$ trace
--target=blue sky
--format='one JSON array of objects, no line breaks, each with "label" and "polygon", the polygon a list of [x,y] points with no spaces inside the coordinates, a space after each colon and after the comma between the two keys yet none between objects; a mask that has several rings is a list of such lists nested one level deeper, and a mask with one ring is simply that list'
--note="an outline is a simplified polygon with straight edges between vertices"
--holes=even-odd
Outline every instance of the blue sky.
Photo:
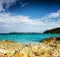
[{"label": "blue sky", "polygon": [[60,1],[58,0],[48,0],[50,1],[46,0],[0,0],[0,33],[1,33],[5,32],[3,33],[10,32],[42,32],[46,30],[58,27],[60,27],[59,23],[60,25]]}]

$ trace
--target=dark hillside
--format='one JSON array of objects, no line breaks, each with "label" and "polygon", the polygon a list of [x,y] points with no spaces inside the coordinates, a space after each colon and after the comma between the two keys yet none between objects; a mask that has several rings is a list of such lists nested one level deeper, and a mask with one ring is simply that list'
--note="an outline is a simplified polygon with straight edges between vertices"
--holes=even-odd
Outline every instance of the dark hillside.
[{"label": "dark hillside", "polygon": [[59,28],[49,29],[51,30],[47,30],[43,33],[60,33],[60,26]]}]

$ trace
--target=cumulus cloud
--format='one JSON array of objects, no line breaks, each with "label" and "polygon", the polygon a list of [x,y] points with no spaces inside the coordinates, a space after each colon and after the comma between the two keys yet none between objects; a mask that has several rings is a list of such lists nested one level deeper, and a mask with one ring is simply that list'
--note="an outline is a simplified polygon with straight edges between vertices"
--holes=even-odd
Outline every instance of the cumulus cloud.
[{"label": "cumulus cloud", "polygon": [[2,30],[0,32],[2,31],[3,33],[3,31],[7,32],[12,31],[21,31],[19,32],[23,31],[27,32],[28,31],[34,32],[40,29],[38,27],[40,24],[41,26],[43,22],[38,21],[40,20],[34,19],[35,20],[29,18],[31,17],[28,16],[16,15],[12,15],[9,13],[1,13],[0,16],[0,28],[2,28]]},{"label": "cumulus cloud", "polygon": [[59,21],[60,21],[60,10],[56,11],[58,12],[53,12],[41,18],[43,20],[47,22]]},{"label": "cumulus cloud", "polygon": [[1,13],[0,16],[0,22],[2,22],[6,24],[7,23],[8,24],[13,23],[11,24],[15,23],[13,24],[17,23],[30,24],[37,25],[42,23],[38,22],[40,21],[35,19],[35,20],[29,18],[29,16],[16,15],[13,16],[9,13]]},{"label": "cumulus cloud", "polygon": [[60,10],[56,11],[58,12],[50,13],[48,16],[48,18],[53,18],[51,17],[57,18],[55,17],[60,17]]},{"label": "cumulus cloud", "polygon": [[11,6],[15,1],[16,3],[16,0],[0,0],[0,11],[6,10],[4,8],[4,3],[6,8],[7,8]]},{"label": "cumulus cloud", "polygon": [[[48,22],[49,19],[47,17],[47,20],[46,18],[44,22],[43,20],[39,20],[42,18],[36,19],[32,19],[28,16],[18,15],[13,15],[10,13],[9,13],[4,12],[0,14],[0,28],[3,28],[1,29],[0,30],[3,31],[8,32],[6,31],[10,32],[8,31],[14,31],[27,32],[27,31],[34,32],[43,32],[45,30],[57,27],[60,27],[60,21],[54,22],[56,21]],[[46,20],[48,21],[46,22],[45,23]],[[56,13],[55,12],[55,14],[56,14]],[[49,14],[48,15],[49,17]],[[51,16],[51,18],[52,18],[52,17]],[[54,16],[54,18],[55,18],[55,17]]]}]

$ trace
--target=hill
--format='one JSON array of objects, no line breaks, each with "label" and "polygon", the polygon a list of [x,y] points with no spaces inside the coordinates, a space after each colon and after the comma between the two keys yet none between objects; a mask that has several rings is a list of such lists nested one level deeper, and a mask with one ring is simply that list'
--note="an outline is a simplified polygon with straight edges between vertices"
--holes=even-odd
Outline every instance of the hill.
[{"label": "hill", "polygon": [[47,30],[43,33],[60,33],[60,26],[59,28],[49,29],[51,30]]}]

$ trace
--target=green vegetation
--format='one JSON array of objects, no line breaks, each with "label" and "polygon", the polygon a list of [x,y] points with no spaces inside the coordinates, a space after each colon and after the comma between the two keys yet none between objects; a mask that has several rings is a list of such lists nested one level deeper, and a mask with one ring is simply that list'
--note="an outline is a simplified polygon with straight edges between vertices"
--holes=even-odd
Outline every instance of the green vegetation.
[{"label": "green vegetation", "polygon": [[50,30],[47,30],[43,33],[60,33],[60,26],[59,28],[55,28]]}]

